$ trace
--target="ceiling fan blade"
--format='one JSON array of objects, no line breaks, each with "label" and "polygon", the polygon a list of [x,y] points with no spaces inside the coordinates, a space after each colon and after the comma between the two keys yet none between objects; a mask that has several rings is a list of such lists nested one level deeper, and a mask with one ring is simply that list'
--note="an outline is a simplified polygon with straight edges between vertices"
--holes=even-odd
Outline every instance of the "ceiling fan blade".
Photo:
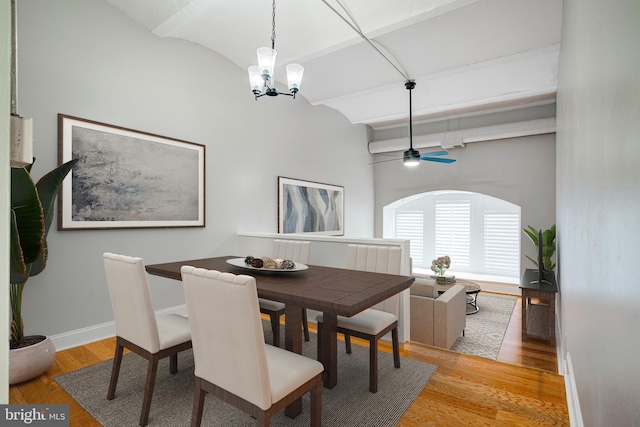
[{"label": "ceiling fan blade", "polygon": [[424,156],[441,156],[448,155],[448,152],[443,150],[441,151],[437,151],[425,153],[422,154],[421,157]]},{"label": "ceiling fan blade", "polygon": [[433,158],[425,156],[421,156],[421,160],[436,162],[445,163],[452,163],[456,161],[455,159],[435,158]]}]

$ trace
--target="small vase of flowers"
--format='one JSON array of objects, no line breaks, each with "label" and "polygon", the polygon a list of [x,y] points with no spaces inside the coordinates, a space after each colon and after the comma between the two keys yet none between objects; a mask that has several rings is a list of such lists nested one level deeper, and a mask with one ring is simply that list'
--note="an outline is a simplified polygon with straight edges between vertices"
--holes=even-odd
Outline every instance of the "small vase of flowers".
[{"label": "small vase of flowers", "polygon": [[432,261],[431,270],[437,274],[436,282],[439,284],[446,284],[447,280],[445,276],[446,271],[450,266],[451,261],[449,256],[442,257],[438,257]]}]

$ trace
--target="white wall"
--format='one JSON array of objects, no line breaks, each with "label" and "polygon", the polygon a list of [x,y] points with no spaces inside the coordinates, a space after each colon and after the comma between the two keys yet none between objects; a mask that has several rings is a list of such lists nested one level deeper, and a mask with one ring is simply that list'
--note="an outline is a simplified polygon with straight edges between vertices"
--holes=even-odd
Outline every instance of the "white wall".
[{"label": "white wall", "polygon": [[[373,174],[366,149],[366,127],[352,125],[339,113],[325,107],[311,107],[302,94],[295,101],[289,97],[265,98],[255,101],[250,91],[246,72],[222,57],[198,45],[181,40],[153,36],[114,7],[100,0],[19,0],[20,78],[21,114],[34,119],[34,154],[37,159],[33,173],[37,178],[57,165],[57,113],[65,114],[206,145],[206,228],[84,231],[57,231],[54,226],[49,235],[50,254],[47,269],[40,275],[29,280],[25,289],[23,312],[27,334],[54,335],[113,321],[101,256],[104,251],[140,256],[150,263],[228,254],[236,231],[277,232],[277,176],[283,176],[345,186],[345,232],[350,235],[371,237],[373,232]],[[153,277],[150,281],[156,308],[161,309],[183,304],[182,290],[178,283]]]},{"label": "white wall", "polygon": [[[0,204],[0,212],[8,212],[10,208],[10,171],[9,167],[10,105],[8,101],[10,97],[11,19],[11,1],[0,1],[0,97],[3,101],[0,105],[0,158],[4,159],[0,164]],[[10,314],[9,307],[9,238],[4,238],[0,244],[0,282],[2,286],[3,296],[0,300],[0,319],[9,319]],[[8,403],[8,357],[0,357],[0,404]],[[9,328],[0,328],[0,354],[8,354],[9,348]],[[1,215],[0,220],[0,235],[8,237],[10,224],[8,215]]]},{"label": "white wall", "polygon": [[[573,363],[568,371],[578,396],[571,396],[586,426],[634,426],[640,424],[640,374],[638,328],[640,324],[640,281],[637,268],[640,252],[640,57],[640,2],[633,0],[606,2],[595,0],[565,0],[564,4],[557,101],[557,195],[558,267],[560,291],[560,313],[563,349]],[[572,419],[572,425],[580,425],[579,420]]]},{"label": "white wall", "polygon": [[[470,191],[485,194],[505,200],[521,207],[521,225],[546,229],[555,223],[555,134],[540,135],[467,144],[464,148],[451,149],[449,157],[458,160],[454,163],[444,164],[423,161],[415,168],[404,167],[401,160],[375,164],[375,212],[382,212],[383,207],[399,199],[424,192],[439,190],[453,190]],[[524,254],[528,254],[535,257],[535,249],[523,234],[522,238],[521,269],[534,267]],[[375,218],[375,237],[382,237],[382,214]],[[388,156],[377,155],[375,161],[389,159]],[[419,150],[423,152],[434,151],[440,148]]]}]

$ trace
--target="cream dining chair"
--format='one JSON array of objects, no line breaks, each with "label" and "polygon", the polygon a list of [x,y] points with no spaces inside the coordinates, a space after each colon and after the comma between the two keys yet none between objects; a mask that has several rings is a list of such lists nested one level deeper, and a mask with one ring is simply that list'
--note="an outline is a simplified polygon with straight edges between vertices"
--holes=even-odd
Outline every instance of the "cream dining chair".
[{"label": "cream dining chair", "polygon": [[197,427],[201,424],[206,393],[210,393],[256,418],[260,426],[269,426],[271,417],[290,403],[310,391],[311,426],[321,426],[321,395],[323,365],[317,361],[286,350],[265,344],[259,309],[255,277],[237,275],[187,266],[182,266],[181,270],[184,292],[192,335],[195,366],[195,391],[191,427]]},{"label": "cream dining chair", "polygon": [[170,356],[170,374],[177,373],[177,354],[192,347],[188,318],[178,315],[155,315],[143,260],[139,258],[108,253],[104,253],[103,257],[108,286],[116,327],[116,346],[107,399],[112,400],[115,395],[124,347],[149,360],[145,388],[139,425],[144,427],[148,421],[159,359]]},{"label": "cream dining chair", "polygon": [[[272,259],[287,259],[296,262],[308,264],[310,255],[310,241],[300,241],[275,239],[273,244]],[[280,345],[280,318],[285,312],[285,304],[281,302],[260,298],[259,299],[260,312],[266,314],[270,317],[270,321],[273,334],[273,345],[279,347]],[[302,321],[305,341],[310,341],[307,317],[307,311],[303,307],[302,312]]]},{"label": "cream dining chair", "polygon": [[[344,334],[347,353],[351,354],[351,342],[350,337],[354,336],[369,341],[370,357],[369,391],[376,393],[378,386],[378,377],[377,373],[378,357],[377,344],[379,339],[391,331],[392,339],[394,366],[400,368],[398,332],[399,295],[397,294],[351,317],[337,316],[337,331]],[[362,245],[348,245],[347,256],[347,269],[392,274],[401,274],[401,249],[397,247]],[[316,317],[319,331],[318,336],[319,340],[322,323],[322,313]]]}]

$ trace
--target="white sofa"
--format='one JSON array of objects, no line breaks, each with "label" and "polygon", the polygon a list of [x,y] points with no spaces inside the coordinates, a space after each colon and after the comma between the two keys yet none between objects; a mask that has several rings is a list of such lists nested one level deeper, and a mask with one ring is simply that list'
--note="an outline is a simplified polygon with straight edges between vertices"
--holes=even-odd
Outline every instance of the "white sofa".
[{"label": "white sofa", "polygon": [[442,295],[438,295],[436,280],[417,276],[410,289],[410,341],[417,342],[441,348],[449,349],[464,330],[466,326],[466,288],[462,285],[454,285]]}]

